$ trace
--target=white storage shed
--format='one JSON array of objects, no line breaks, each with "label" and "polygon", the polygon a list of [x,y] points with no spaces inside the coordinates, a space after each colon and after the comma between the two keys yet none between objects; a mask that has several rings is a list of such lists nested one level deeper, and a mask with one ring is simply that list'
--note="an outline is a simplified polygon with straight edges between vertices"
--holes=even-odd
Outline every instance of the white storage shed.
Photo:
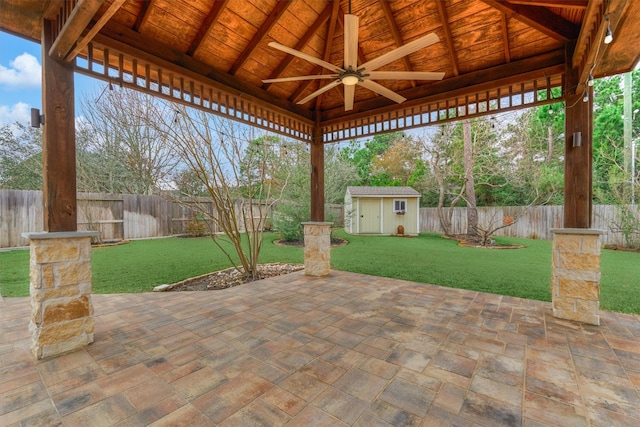
[{"label": "white storage shed", "polygon": [[[419,235],[419,205],[420,193],[410,187],[389,187],[349,186],[346,191],[344,207],[345,231],[350,234],[394,234]],[[399,226],[402,226],[404,233],[400,233]]]}]

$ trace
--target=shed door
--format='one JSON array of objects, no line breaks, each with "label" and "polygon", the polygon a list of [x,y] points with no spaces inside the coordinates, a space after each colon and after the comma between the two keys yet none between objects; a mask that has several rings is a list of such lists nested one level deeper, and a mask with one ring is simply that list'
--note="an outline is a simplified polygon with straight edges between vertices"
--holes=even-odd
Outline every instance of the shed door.
[{"label": "shed door", "polygon": [[381,233],[380,224],[380,200],[376,199],[360,199],[359,204],[359,233],[370,234]]}]

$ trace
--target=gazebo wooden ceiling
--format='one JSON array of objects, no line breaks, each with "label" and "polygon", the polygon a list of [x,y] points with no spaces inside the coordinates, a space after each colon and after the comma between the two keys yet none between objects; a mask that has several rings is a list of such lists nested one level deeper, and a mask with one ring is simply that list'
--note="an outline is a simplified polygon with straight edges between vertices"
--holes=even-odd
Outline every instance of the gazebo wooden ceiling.
[{"label": "gazebo wooden ceiling", "polygon": [[[148,0],[0,0],[0,29],[38,42],[42,40],[42,19],[55,21],[54,43],[48,53],[55,58],[74,63],[75,70],[113,83],[135,88],[311,143],[320,136],[325,143],[396,129],[405,129],[454,119],[550,102],[552,87],[561,87],[567,68],[579,68],[579,82],[586,83],[590,72],[597,77],[631,70],[640,56],[640,2],[632,0],[445,0],[351,0]],[[353,111],[344,112],[341,85],[304,104],[296,103],[328,80],[262,84],[263,79],[324,73],[322,68],[267,46],[272,40],[342,67],[344,14],[349,11],[360,18],[359,64],[432,32],[441,39],[437,43],[384,66],[380,70],[438,71],[446,73],[443,81],[384,81],[380,83],[408,98],[402,105],[357,86]],[[613,31],[616,43],[601,45],[608,24]]]}]

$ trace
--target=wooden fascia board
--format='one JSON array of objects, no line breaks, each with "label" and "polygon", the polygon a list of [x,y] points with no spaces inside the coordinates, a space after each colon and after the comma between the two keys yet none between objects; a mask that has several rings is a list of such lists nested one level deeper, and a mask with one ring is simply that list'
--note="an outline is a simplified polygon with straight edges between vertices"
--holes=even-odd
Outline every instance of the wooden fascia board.
[{"label": "wooden fascia board", "polygon": [[240,97],[250,97],[258,103],[270,108],[278,108],[303,119],[308,120],[312,118],[311,112],[291,102],[275,96],[264,90],[254,86],[249,85],[235,77],[202,63],[183,53],[161,44],[147,39],[127,28],[118,25],[119,29],[115,32],[105,29],[94,38],[96,42],[121,52],[147,61],[167,70],[172,70],[179,73],[207,83]]},{"label": "wooden fascia board", "polygon": [[48,53],[50,57],[57,59],[64,59],[80,37],[104,2],[104,0],[80,0],[76,5],[64,24],[52,45]]},{"label": "wooden fascia board", "polygon": [[578,37],[579,32],[579,28],[571,22],[555,14],[543,7],[528,6],[510,3],[497,0],[481,0],[485,3],[507,15],[514,18],[539,31],[546,35],[563,42],[574,40]]},{"label": "wooden fascia board", "polygon": [[[609,24],[615,35],[620,23],[624,23],[628,17],[628,9],[634,0],[619,0],[615,2],[608,3],[608,10],[604,0],[592,0],[585,14],[582,30],[576,44],[571,63],[572,67],[579,69],[579,81],[585,83],[593,71],[594,77],[600,77],[621,72],[620,70],[604,70],[598,67],[617,47],[612,45],[605,45],[603,40]],[[623,44],[622,51],[629,52],[638,43],[623,37]],[[631,26],[628,28],[637,28],[637,21],[631,19],[629,23],[624,24]],[[608,16],[608,23],[604,18]]]},{"label": "wooden fascia board", "polygon": [[549,53],[526,59],[446,79],[440,82],[430,84],[399,92],[408,99],[402,104],[389,105],[390,100],[375,98],[354,104],[355,113],[345,114],[341,107],[323,112],[322,121],[323,126],[350,120],[354,118],[370,116],[378,112],[386,112],[405,108],[414,105],[419,105],[424,103],[477,93],[503,86],[533,79],[538,77],[554,75],[566,71],[564,48]]},{"label": "wooden fascia board", "polygon": [[263,40],[291,3],[290,1],[286,0],[279,1],[255,34],[250,41],[248,45],[244,48],[242,52],[231,68],[229,74],[235,75],[253,53],[257,47]]}]

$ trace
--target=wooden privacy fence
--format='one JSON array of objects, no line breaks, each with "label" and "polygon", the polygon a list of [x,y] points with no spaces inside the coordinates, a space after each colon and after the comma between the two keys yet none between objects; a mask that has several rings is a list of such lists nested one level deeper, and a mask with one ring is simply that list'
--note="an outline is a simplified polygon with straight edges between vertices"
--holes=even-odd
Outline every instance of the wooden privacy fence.
[{"label": "wooden privacy fence", "polygon": [[[492,224],[501,225],[506,215],[517,219],[515,224],[497,231],[494,235],[534,239],[545,239],[549,240],[553,238],[550,229],[563,227],[563,206],[534,206],[532,207],[478,207],[478,222],[480,227],[485,229]],[[592,216],[593,229],[603,230],[602,244],[623,244],[623,239],[622,233],[611,230],[617,220],[618,208],[611,205],[594,205]],[[443,232],[436,208],[420,208],[420,232]],[[467,209],[463,207],[456,207],[453,214],[451,232],[455,234],[467,233]],[[633,207],[637,217],[637,205]]]},{"label": "wooden privacy fence", "polygon": [[[102,241],[116,241],[126,239],[149,238],[186,234],[188,224],[198,212],[191,206],[198,204],[212,214],[214,212],[212,200],[205,198],[183,200],[179,202],[160,196],[130,195],[116,195],[96,193],[78,193],[78,231],[93,230],[100,231]],[[41,191],[0,190],[0,248],[27,246],[29,241],[21,236],[24,232],[43,231],[43,200]],[[256,224],[269,214],[267,205],[254,202],[252,216]],[[235,210],[248,209],[248,204],[238,199],[235,204]],[[213,232],[219,231],[210,222]]]}]

